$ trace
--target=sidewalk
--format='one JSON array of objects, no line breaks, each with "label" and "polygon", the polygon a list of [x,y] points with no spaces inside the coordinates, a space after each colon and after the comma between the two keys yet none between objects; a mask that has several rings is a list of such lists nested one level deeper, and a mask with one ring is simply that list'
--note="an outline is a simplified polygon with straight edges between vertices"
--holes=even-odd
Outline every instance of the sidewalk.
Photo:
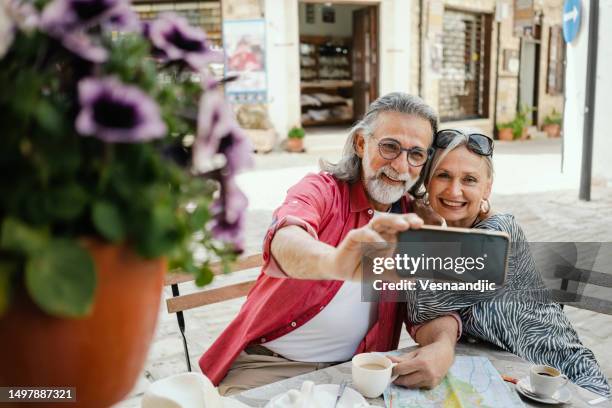
[{"label": "sidewalk", "polygon": [[[535,141],[497,143],[494,159],[496,169],[494,192],[491,202],[496,211],[514,213],[530,241],[612,241],[612,187],[594,187],[591,203],[577,200],[578,192],[559,175],[561,145],[559,140],[539,140]],[[320,156],[334,161],[340,156],[344,134],[321,132],[318,136],[306,137],[308,154],[296,154],[276,152],[257,156],[255,169],[240,176],[239,183],[249,198],[249,210],[247,216],[247,252],[259,252],[264,233],[271,219],[272,211],[281,203],[287,189],[310,171],[317,171],[317,161]],[[181,337],[174,317],[167,314],[163,303],[157,332],[140,382],[131,394],[133,398],[117,406],[124,408],[139,406],[137,395],[142,393],[148,383],[186,370]],[[185,312],[193,370],[198,370],[197,361],[202,353],[228,324],[241,306],[243,298]],[[608,377],[612,381],[612,316],[566,307],[566,312],[585,345],[593,350]],[[257,277],[258,270],[251,270],[241,276],[224,276],[216,278],[211,287],[231,281],[236,282]],[[408,344],[411,340],[404,335],[402,345]]]}]

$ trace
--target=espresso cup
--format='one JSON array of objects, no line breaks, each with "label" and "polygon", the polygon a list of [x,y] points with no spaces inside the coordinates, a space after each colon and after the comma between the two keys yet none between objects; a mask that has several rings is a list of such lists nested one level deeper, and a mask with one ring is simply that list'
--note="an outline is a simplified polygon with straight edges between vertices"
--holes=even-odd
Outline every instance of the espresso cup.
[{"label": "espresso cup", "polygon": [[377,398],[382,394],[388,385],[398,377],[397,375],[393,376],[392,372],[397,363],[393,363],[390,359],[381,354],[373,353],[362,353],[353,357],[352,362],[352,378],[354,387],[366,398]]},{"label": "espresso cup", "polygon": [[532,390],[535,394],[544,397],[551,397],[557,391],[568,383],[569,378],[556,369],[546,365],[533,365],[530,370],[530,382]]}]

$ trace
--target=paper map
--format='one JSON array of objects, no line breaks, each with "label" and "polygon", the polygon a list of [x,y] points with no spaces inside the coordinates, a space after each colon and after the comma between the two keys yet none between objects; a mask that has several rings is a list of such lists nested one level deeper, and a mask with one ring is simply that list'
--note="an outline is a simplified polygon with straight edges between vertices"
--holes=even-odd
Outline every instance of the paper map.
[{"label": "paper map", "polygon": [[517,394],[507,386],[498,372],[486,357],[456,356],[455,361],[441,384],[432,390],[420,390],[408,389],[391,384],[384,392],[384,396],[386,407],[390,408],[390,395],[394,392],[393,408],[407,408],[418,407],[422,408],[437,407],[451,408],[468,407],[511,408],[525,407]]}]

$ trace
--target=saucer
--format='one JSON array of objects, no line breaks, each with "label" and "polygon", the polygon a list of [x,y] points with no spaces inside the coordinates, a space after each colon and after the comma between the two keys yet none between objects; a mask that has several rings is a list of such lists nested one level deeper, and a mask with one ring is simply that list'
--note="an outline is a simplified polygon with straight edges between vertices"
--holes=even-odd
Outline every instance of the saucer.
[{"label": "saucer", "polygon": [[546,397],[537,395],[533,393],[529,379],[530,378],[524,378],[517,381],[516,388],[519,393],[527,398],[531,399],[538,402],[546,404],[563,404],[568,403],[571,399],[571,393],[569,389],[565,386],[560,389],[554,393],[551,397]]},{"label": "saucer", "polygon": [[[322,384],[314,386],[315,399],[319,408],[333,408],[335,403],[339,388],[339,384]],[[364,397],[358,392],[348,386],[347,386],[337,406],[339,408],[351,408],[359,406],[368,406],[368,404]],[[266,405],[266,407],[274,407],[276,402],[286,394],[282,393],[272,398]]]}]

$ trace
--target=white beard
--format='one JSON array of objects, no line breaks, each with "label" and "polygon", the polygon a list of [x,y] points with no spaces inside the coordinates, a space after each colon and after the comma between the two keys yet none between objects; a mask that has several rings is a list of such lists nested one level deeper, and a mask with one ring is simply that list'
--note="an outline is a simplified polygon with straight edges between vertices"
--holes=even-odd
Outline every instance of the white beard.
[{"label": "white beard", "polygon": [[[370,165],[369,149],[366,146],[362,163],[364,174],[365,187],[367,192],[372,199],[381,204],[392,204],[399,200],[416,182],[416,178],[411,177],[409,173],[400,175],[389,165],[384,166],[377,171],[373,171]],[[389,184],[382,179],[383,174],[397,180],[403,180],[405,184],[395,186]]]}]

